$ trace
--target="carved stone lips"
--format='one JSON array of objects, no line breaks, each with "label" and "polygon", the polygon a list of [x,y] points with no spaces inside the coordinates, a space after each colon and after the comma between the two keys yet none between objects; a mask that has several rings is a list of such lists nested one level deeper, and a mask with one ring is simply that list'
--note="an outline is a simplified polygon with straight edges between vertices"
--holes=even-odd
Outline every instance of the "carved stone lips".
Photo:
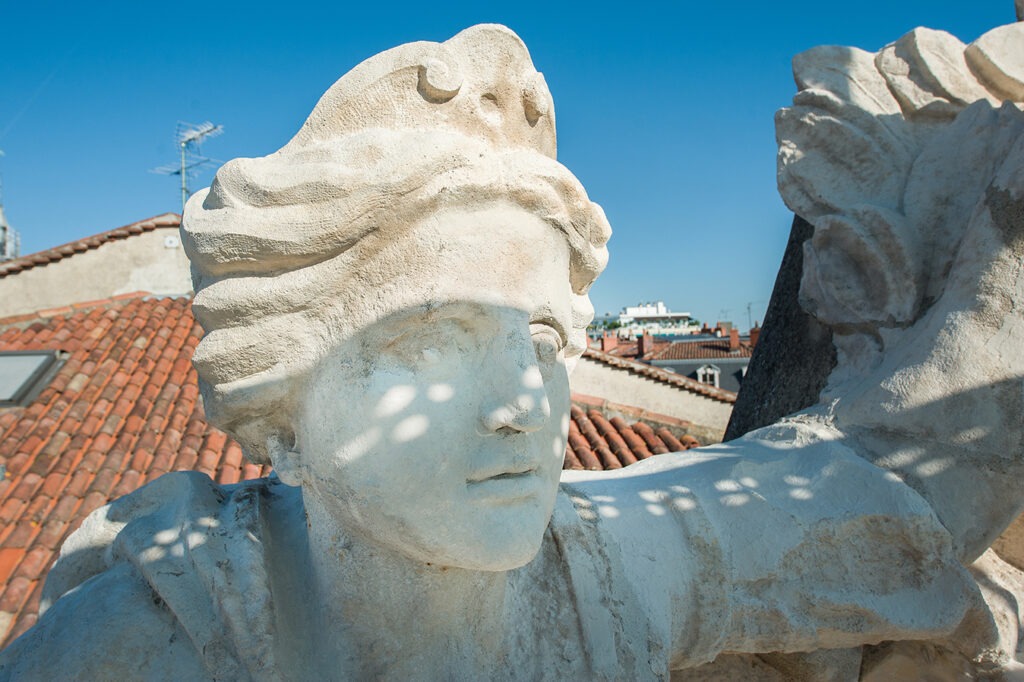
[{"label": "carved stone lips", "polygon": [[510,480],[531,475],[537,472],[538,467],[535,465],[527,465],[521,466],[509,465],[497,470],[493,470],[482,472],[476,472],[467,478],[467,484],[473,484],[491,481]]},{"label": "carved stone lips", "polygon": [[523,470],[504,470],[488,476],[482,472],[473,474],[467,481],[467,490],[470,497],[494,504],[508,504],[534,497],[542,492],[544,480],[539,475],[536,467]]},{"label": "carved stone lips", "polygon": [[516,479],[529,476],[538,472],[544,462],[543,458],[534,448],[522,443],[516,445],[506,442],[494,444],[480,452],[474,461],[470,461],[466,478],[467,485]]},{"label": "carved stone lips", "polygon": [[530,470],[530,471],[514,473],[512,472],[505,473],[490,477],[490,478],[484,480],[510,480],[515,478],[524,476],[529,475],[535,472],[535,470]]},{"label": "carved stone lips", "polygon": [[533,475],[537,473],[537,469],[529,469],[525,471],[507,471],[491,476],[487,476],[467,478],[465,482],[471,485],[477,483],[485,483],[490,481],[513,480]]}]

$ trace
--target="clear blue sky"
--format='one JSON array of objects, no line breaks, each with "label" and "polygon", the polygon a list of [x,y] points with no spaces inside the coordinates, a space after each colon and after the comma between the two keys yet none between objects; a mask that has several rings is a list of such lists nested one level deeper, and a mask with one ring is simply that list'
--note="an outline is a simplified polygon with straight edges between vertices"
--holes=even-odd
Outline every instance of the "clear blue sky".
[{"label": "clear blue sky", "polygon": [[[180,207],[177,179],[146,172],[176,160],[176,121],[221,123],[226,134],[205,144],[204,154],[222,159],[269,154],[291,138],[324,90],[359,61],[384,49],[413,40],[444,40],[470,24],[499,21],[522,36],[556,99],[560,160],[578,175],[594,199],[603,205],[614,229],[610,266],[591,292],[598,314],[641,301],[662,299],[675,311],[689,311],[702,320],[732,319],[745,329],[749,302],[755,319],[763,317],[791,220],[775,189],[773,112],[791,100],[791,55],[821,43],[853,45],[874,51],[918,25],[947,30],[966,42],[1014,18],[1013,0],[862,0],[858,2],[526,2],[458,3],[397,1],[309,3],[221,2],[61,2],[0,0],[0,141],[4,207],[10,223],[22,233],[22,253],[32,252]],[[194,185],[207,186],[213,172],[205,172]]]}]

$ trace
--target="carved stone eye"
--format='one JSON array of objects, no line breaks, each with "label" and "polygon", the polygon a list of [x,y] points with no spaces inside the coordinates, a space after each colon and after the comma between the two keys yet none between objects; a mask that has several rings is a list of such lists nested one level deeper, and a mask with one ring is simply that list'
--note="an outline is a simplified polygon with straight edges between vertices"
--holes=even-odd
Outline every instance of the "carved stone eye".
[{"label": "carved stone eye", "polygon": [[559,354],[562,350],[564,345],[560,336],[553,328],[543,324],[535,324],[531,326],[531,333],[537,358],[540,363],[545,364],[550,364],[556,362]]}]

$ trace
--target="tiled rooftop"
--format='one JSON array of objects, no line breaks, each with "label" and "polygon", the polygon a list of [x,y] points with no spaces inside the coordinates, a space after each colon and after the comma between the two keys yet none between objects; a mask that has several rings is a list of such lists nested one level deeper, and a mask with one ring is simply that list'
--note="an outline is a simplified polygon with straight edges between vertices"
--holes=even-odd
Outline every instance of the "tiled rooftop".
[{"label": "tiled rooftop", "polygon": [[98,248],[104,244],[153,230],[159,227],[180,227],[180,215],[173,213],[167,213],[94,235],[59,246],[0,263],[0,278],[25,270],[55,262],[75,254]]},{"label": "tiled rooftop", "polygon": [[66,362],[39,395],[27,406],[0,409],[0,462],[6,469],[0,484],[0,638],[12,626],[5,643],[35,623],[42,581],[64,539],[89,512],[170,470],[197,469],[226,484],[266,473],[265,469],[243,462],[240,446],[206,423],[198,399],[197,378],[189,360],[201,333],[185,299],[148,299],[131,295],[110,301],[48,311],[30,320],[25,316],[0,320],[0,351],[48,349],[67,352]]},{"label": "tiled rooftop", "polygon": [[[139,293],[0,320],[0,351],[55,350],[66,354],[65,362],[41,392],[27,406],[0,408],[0,463],[4,470],[0,483],[0,648],[35,623],[43,580],[63,541],[91,511],[170,470],[199,470],[222,484],[265,475],[269,470],[246,462],[237,443],[205,421],[191,357],[202,333],[186,299],[156,299]],[[697,442],[657,424],[670,423],[672,418],[636,413],[647,420],[630,425],[620,417],[606,418],[590,398],[575,395],[565,468],[615,469],[658,453],[695,447]]]},{"label": "tiled rooftop", "polygon": [[597,409],[585,410],[577,404],[572,404],[570,428],[564,468],[570,469],[608,470],[621,468],[653,455],[699,447],[699,442],[691,436],[685,435],[678,438],[666,427],[653,428],[645,422],[640,421],[630,425],[618,415],[609,419]]},{"label": "tiled rooftop", "polygon": [[716,400],[728,403],[735,403],[737,394],[733,392],[705,384],[685,376],[663,369],[594,349],[589,348],[584,351],[583,357],[615,368],[624,370]]},{"label": "tiled rooftop", "polygon": [[750,358],[752,354],[752,348],[748,342],[741,342],[738,349],[734,351],[730,351],[730,342],[728,338],[713,338],[690,341],[676,341],[654,354],[652,360],[684,360],[738,358]]}]

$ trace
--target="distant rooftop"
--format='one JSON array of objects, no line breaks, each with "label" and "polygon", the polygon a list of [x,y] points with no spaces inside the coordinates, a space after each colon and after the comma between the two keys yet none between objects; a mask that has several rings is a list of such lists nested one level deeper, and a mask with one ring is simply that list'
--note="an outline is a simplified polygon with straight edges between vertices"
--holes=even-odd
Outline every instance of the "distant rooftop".
[{"label": "distant rooftop", "polygon": [[[166,213],[74,241],[66,244],[8,260],[0,263],[0,278],[39,266],[43,266],[86,251],[97,248],[108,242],[115,241],[163,227],[180,227],[180,215],[173,213]],[[3,221],[2,207],[0,207],[0,221]]]},{"label": "distant rooftop", "polygon": [[731,350],[729,337],[722,338],[702,335],[687,339],[674,341],[655,353],[651,360],[685,360],[739,358],[750,358],[754,350],[748,340],[740,340],[738,348]]},{"label": "distant rooftop", "polygon": [[737,394],[731,391],[720,389],[670,371],[592,348],[588,348],[584,353],[583,357],[612,367],[630,372],[639,376],[676,387],[724,403],[735,403]]}]

